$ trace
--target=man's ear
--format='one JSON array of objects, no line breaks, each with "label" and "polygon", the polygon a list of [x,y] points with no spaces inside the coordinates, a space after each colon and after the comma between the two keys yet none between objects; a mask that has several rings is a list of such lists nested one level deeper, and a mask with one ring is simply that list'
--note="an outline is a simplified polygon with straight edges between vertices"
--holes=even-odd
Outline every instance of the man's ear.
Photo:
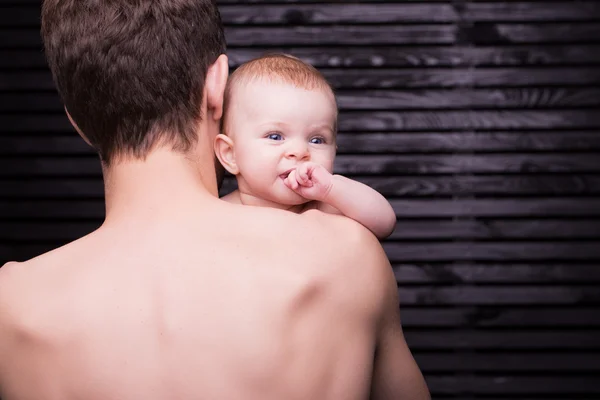
[{"label": "man's ear", "polygon": [[74,121],[67,109],[64,106],[64,109],[69,120],[72,125],[75,129],[76,131],[79,135],[89,146],[93,147],[93,146],[88,139],[81,130],[78,126]]},{"label": "man's ear", "polygon": [[223,101],[225,88],[229,73],[228,59],[225,54],[221,54],[215,62],[209,67],[205,82],[205,88],[207,107],[210,117],[217,121],[221,119],[223,114]]},{"label": "man's ear", "polygon": [[214,149],[216,156],[220,162],[227,171],[233,175],[239,174],[239,169],[235,157],[234,145],[233,140],[229,137],[223,134],[218,134],[215,139],[214,144]]}]

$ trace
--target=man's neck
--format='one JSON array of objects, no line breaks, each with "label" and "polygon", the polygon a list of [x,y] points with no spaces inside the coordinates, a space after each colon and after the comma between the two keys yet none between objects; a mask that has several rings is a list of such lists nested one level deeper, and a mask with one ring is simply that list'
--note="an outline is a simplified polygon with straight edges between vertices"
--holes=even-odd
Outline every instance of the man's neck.
[{"label": "man's neck", "polygon": [[120,161],[110,165],[105,171],[106,225],[119,224],[127,221],[132,222],[154,220],[164,217],[168,218],[176,214],[182,214],[191,209],[200,210],[206,209],[209,204],[218,201],[218,190],[214,162],[211,155],[194,160],[188,156],[164,149],[158,149],[149,154],[145,160],[134,160]]}]

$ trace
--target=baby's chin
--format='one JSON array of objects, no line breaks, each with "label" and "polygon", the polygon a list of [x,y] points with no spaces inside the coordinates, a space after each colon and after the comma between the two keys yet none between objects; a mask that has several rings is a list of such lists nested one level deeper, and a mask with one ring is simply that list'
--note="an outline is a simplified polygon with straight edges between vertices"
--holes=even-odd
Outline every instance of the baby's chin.
[{"label": "baby's chin", "polygon": [[282,206],[289,207],[297,206],[308,203],[310,200],[307,199],[301,196],[289,188],[284,188],[287,190],[277,190],[269,194],[269,201],[278,204]]},{"label": "baby's chin", "polygon": [[290,194],[273,196],[270,200],[272,202],[277,203],[283,206],[296,206],[308,203],[308,200],[295,193]]}]

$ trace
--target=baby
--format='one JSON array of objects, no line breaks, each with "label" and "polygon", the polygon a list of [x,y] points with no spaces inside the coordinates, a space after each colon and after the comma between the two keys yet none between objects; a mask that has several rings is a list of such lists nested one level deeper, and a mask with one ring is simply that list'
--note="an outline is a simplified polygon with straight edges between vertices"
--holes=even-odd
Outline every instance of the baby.
[{"label": "baby", "polygon": [[332,174],[336,150],[337,116],[338,112],[333,90],[323,76],[313,67],[294,57],[276,54],[258,58],[242,65],[230,76],[225,93],[224,104],[225,110],[222,133],[215,140],[216,156],[226,170],[235,176],[238,186],[237,190],[223,197],[224,201],[239,204],[280,208],[299,213],[312,209],[344,215],[357,221],[373,232],[381,240],[392,233],[396,222],[395,214],[389,202],[379,193],[368,186],[337,174]]}]

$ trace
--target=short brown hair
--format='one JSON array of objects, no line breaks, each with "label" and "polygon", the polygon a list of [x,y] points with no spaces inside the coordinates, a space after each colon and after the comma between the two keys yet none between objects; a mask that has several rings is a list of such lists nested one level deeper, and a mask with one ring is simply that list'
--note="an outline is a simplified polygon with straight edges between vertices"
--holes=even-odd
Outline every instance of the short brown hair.
[{"label": "short brown hair", "polygon": [[326,79],[316,68],[300,59],[291,55],[280,53],[269,53],[249,61],[241,65],[231,74],[226,87],[224,97],[224,117],[222,121],[222,132],[227,134],[227,117],[229,108],[235,87],[242,85],[256,79],[261,79],[266,78],[270,81],[284,83],[292,85],[309,90],[324,90],[331,93],[335,102],[335,98],[333,89]]},{"label": "short brown hair", "polygon": [[219,11],[213,0],[45,0],[42,9],[42,34],[46,55],[55,83],[67,110],[76,124],[99,153],[102,160],[107,164],[117,155],[127,155],[143,159],[156,144],[171,144],[174,150],[186,152],[197,139],[195,126],[202,117],[200,113],[206,74],[210,66],[227,49]]}]

